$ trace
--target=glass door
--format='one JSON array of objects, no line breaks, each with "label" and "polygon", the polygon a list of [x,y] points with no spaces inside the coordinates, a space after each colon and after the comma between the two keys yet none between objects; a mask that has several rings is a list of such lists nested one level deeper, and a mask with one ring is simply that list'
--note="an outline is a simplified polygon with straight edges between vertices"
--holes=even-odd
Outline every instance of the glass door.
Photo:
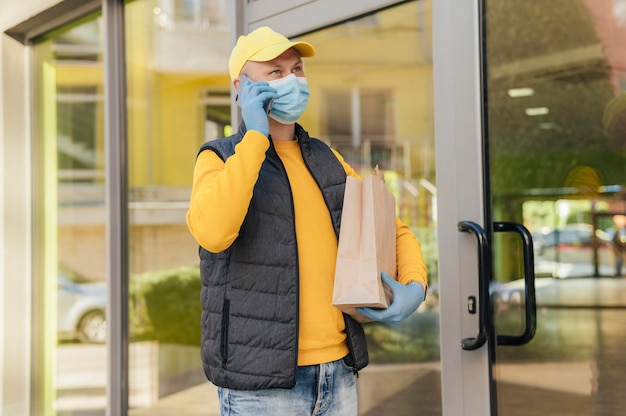
[{"label": "glass door", "polygon": [[[488,129],[485,134],[488,143],[492,216],[494,221],[511,221],[523,223],[531,233],[534,245],[538,328],[534,339],[523,347],[497,346],[493,374],[497,387],[499,415],[515,415],[522,409],[524,415],[611,415],[623,413],[626,403],[622,390],[626,377],[618,364],[626,358],[622,346],[626,336],[626,283],[622,267],[624,243],[620,240],[626,212],[626,92],[626,1],[557,0],[549,3],[486,0],[484,9],[486,98],[485,113]],[[494,269],[492,291],[496,333],[516,333],[523,324],[520,314],[526,300],[522,289],[518,242],[497,232],[494,236]]]},{"label": "glass door", "polygon": [[[407,223],[420,241],[428,269],[431,290],[426,301],[415,314],[399,326],[369,323],[365,325],[371,362],[359,375],[359,414],[368,416],[392,414],[441,416],[441,394],[437,238],[437,188],[434,153],[432,30],[432,2],[428,0],[401,2],[379,1],[348,2],[312,1],[266,19],[256,20],[261,12],[270,10],[278,2],[259,0],[250,4],[243,15],[252,21],[240,33],[266,24],[296,39],[309,42],[316,48],[316,57],[305,60],[305,69],[311,91],[310,103],[300,122],[310,135],[324,140],[343,155],[346,161],[364,176],[368,175],[377,164],[384,170],[386,182],[396,197],[399,217]],[[311,29],[301,36],[303,23]]]},{"label": "glass door", "polygon": [[438,177],[442,345],[443,414],[476,415],[621,415],[626,404],[621,388],[626,380],[618,365],[625,359],[621,347],[625,332],[626,302],[623,275],[626,162],[626,94],[624,49],[626,20],[625,1],[562,0],[549,3],[490,0],[465,5],[445,0],[434,5],[435,117]]}]

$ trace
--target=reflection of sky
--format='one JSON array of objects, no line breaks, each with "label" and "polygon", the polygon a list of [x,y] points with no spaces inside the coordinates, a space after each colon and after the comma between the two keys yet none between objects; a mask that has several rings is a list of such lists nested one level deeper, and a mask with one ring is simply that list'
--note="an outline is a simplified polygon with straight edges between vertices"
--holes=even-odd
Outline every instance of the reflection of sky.
[{"label": "reflection of sky", "polygon": [[100,32],[100,25],[101,19],[99,19],[87,22],[71,28],[64,33],[56,37],[53,41],[57,44],[84,45],[100,46],[101,41]]}]

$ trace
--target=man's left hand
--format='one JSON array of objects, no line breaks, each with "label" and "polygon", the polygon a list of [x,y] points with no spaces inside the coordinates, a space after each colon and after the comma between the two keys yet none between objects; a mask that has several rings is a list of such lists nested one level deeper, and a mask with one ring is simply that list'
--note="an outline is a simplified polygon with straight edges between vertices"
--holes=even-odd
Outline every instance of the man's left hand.
[{"label": "man's left hand", "polygon": [[387,285],[391,290],[393,294],[393,302],[387,309],[375,309],[367,307],[356,308],[356,311],[367,317],[376,321],[394,324],[400,324],[418,308],[424,300],[425,294],[421,286],[417,284],[404,285],[383,272],[381,275],[383,283]]}]

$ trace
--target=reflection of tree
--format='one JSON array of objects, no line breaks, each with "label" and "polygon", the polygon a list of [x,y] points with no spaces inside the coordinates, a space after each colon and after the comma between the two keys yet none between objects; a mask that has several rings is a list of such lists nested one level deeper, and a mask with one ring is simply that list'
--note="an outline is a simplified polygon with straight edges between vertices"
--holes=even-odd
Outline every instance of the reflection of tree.
[{"label": "reflection of tree", "polygon": [[[529,189],[556,189],[564,187],[568,174],[578,166],[587,166],[598,173],[604,185],[626,183],[624,168],[626,160],[608,141],[602,121],[605,104],[614,96],[612,77],[616,68],[612,68],[601,39],[596,31],[594,16],[584,5],[568,0],[555,0],[550,2],[550,12],[546,13],[544,3],[503,0],[491,3],[487,11],[487,33],[488,106],[492,191],[495,196],[522,194]],[[533,94],[520,97],[511,97],[508,92],[510,88],[528,88]],[[533,117],[526,114],[527,108],[547,107],[548,114]]]},{"label": "reflection of tree", "polygon": [[[598,16],[605,18],[612,14],[602,14],[605,2],[551,0],[549,10],[542,2],[521,2],[513,0],[490,2],[487,10],[487,129],[490,165],[490,189],[495,220],[524,222],[522,204],[529,199],[551,201],[563,198],[594,200],[603,185],[626,185],[626,154],[614,145],[604,126],[605,106],[614,96],[614,75],[618,69],[610,48],[606,49],[607,33],[602,31],[605,26]],[[499,248],[503,255],[495,266],[498,276],[515,276],[516,263],[512,261],[517,252],[513,244],[504,244]],[[544,108],[544,115],[529,116],[526,110]],[[614,198],[612,190],[601,197]],[[511,94],[512,89],[525,92],[521,94]]]}]

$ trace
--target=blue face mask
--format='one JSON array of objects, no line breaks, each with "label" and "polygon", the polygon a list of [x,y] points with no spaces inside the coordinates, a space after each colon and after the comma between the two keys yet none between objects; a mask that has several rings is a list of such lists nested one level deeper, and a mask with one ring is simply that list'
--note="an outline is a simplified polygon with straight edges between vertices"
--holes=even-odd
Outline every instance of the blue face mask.
[{"label": "blue face mask", "polygon": [[268,116],[283,124],[291,124],[296,122],[301,116],[307,105],[310,94],[306,78],[302,77],[296,77],[293,73],[288,76],[268,82],[270,86],[276,89],[279,96],[273,100]]}]

